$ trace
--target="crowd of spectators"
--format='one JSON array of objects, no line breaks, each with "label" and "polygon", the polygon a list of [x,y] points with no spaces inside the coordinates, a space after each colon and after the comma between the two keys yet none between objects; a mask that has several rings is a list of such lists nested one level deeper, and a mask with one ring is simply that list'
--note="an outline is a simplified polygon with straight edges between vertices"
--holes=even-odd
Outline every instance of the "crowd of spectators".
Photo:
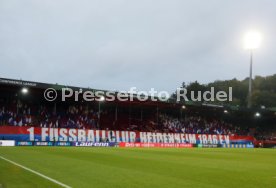
[{"label": "crowd of spectators", "polygon": [[167,130],[169,132],[184,133],[205,134],[248,134],[239,128],[241,127],[233,126],[232,124],[224,122],[224,121],[216,119],[211,119],[203,118],[199,116],[193,117],[193,116],[182,119],[175,118],[167,115],[160,115],[159,117],[161,122],[161,126],[163,130]]},{"label": "crowd of spectators", "polygon": [[3,105],[0,105],[0,125],[25,126],[34,126],[56,128],[76,128],[83,129],[85,128],[96,129],[98,124],[98,112],[92,109],[90,109],[86,106],[79,105],[75,105],[69,106],[59,111],[55,109],[51,108],[41,105],[33,108],[26,104],[21,103],[16,101],[11,104],[7,106]]},{"label": "crowd of spectators", "polygon": [[257,138],[259,140],[268,141],[272,141],[276,142],[276,130],[274,129],[273,129],[269,131],[262,131],[260,130],[254,135],[256,139]]},{"label": "crowd of spectators", "polygon": [[32,121],[31,110],[28,106],[21,103],[18,103],[14,101],[14,102],[7,106],[1,105],[0,106],[0,125],[6,124],[8,125],[21,126],[28,125],[32,125]]},{"label": "crowd of spectators", "polygon": [[98,116],[98,112],[96,112],[92,109],[90,109],[87,107],[80,105],[71,105],[61,113],[59,112],[54,112],[45,107],[41,107],[38,118],[37,117],[40,127],[61,128],[73,128],[84,129],[86,128],[95,129],[97,128]]},{"label": "crowd of spectators", "polygon": [[[73,105],[65,107],[61,109],[47,107],[42,105],[31,107],[33,106],[25,104],[15,101],[8,106],[0,105],[0,125],[25,126],[32,126],[56,128],[68,128],[91,129],[100,129],[99,124],[99,112],[90,106],[80,105]],[[145,131],[149,130],[159,132],[190,133],[201,134],[248,134],[241,129],[241,128],[217,119],[207,119],[199,116],[193,117],[193,116],[180,119],[168,115],[160,114],[158,116],[158,124],[152,121],[144,121],[140,124],[144,124],[147,122],[146,125],[137,125],[132,124],[125,129],[128,130],[136,130]],[[115,120],[110,120],[110,124],[114,123]],[[144,130],[143,127],[148,127]],[[104,118],[109,116],[103,116]],[[148,129],[149,126],[152,129]]]}]

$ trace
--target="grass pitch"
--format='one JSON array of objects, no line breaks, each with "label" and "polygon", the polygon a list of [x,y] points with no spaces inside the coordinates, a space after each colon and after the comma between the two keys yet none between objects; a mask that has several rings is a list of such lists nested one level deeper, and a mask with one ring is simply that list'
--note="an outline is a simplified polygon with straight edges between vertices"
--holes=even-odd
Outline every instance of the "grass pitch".
[{"label": "grass pitch", "polygon": [[[65,184],[71,187],[82,188],[82,187],[103,188],[149,188],[200,187],[227,187],[231,188],[236,187],[276,187],[276,150],[268,149],[226,149],[218,148],[212,149],[202,148],[182,149],[120,148],[106,148],[50,147],[0,147],[0,156],[4,157],[26,167],[36,171]],[[5,188],[42,187],[52,188],[61,186],[6,161],[0,158],[0,186]]]}]

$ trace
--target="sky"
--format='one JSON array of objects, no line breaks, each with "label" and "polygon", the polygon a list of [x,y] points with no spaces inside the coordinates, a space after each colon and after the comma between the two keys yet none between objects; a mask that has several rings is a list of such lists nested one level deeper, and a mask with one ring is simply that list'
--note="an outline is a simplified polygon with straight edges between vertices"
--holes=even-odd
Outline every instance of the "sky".
[{"label": "sky", "polygon": [[135,87],[139,90],[147,91],[151,88],[161,91],[173,92],[184,82],[188,83],[196,80],[202,83],[235,78],[243,79],[249,75],[249,51],[244,49],[243,40],[245,33],[250,30],[258,30],[262,35],[262,42],[260,48],[254,51],[253,60],[253,75],[268,76],[276,73],[276,57],[275,53],[276,45],[276,0],[207,0],[83,0],[0,0],[0,77],[33,81],[120,91]]}]

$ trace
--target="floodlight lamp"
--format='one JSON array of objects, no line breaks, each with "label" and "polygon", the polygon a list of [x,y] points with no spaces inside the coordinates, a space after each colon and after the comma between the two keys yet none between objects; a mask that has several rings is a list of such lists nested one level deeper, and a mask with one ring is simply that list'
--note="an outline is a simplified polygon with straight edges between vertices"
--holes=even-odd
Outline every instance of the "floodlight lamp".
[{"label": "floodlight lamp", "polygon": [[261,34],[259,32],[255,31],[249,31],[249,32],[245,34],[244,41],[245,49],[251,50],[259,48],[262,38]]}]

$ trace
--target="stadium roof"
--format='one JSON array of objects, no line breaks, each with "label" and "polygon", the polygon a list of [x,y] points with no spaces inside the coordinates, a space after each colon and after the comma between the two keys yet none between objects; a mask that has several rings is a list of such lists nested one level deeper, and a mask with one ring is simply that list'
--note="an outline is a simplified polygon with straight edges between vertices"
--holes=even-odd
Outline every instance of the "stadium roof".
[{"label": "stadium roof", "polygon": [[[77,91],[82,90],[83,92],[88,91],[96,92],[97,91],[101,91],[105,93],[109,91],[105,90],[96,89],[79,87],[66,85],[54,84],[37,82],[22,80],[11,79],[5,78],[0,78],[0,85],[6,85],[7,87],[11,86],[18,87],[24,87],[33,88],[39,90],[44,90],[48,88],[52,88],[56,90],[58,92],[62,90],[62,88],[69,88],[73,90],[73,91]],[[145,101],[138,101],[137,99],[137,95],[133,94],[134,101],[119,101],[125,104],[130,104],[128,103],[135,104],[139,104],[155,106],[162,107],[166,107],[171,106],[176,107],[180,107],[184,104],[178,104],[173,102],[161,100],[159,100],[158,96],[153,98],[157,100],[155,101],[151,100],[149,96],[149,99]],[[112,91],[110,92],[118,93],[118,91]],[[118,101],[114,101],[117,102],[119,102]]]}]

